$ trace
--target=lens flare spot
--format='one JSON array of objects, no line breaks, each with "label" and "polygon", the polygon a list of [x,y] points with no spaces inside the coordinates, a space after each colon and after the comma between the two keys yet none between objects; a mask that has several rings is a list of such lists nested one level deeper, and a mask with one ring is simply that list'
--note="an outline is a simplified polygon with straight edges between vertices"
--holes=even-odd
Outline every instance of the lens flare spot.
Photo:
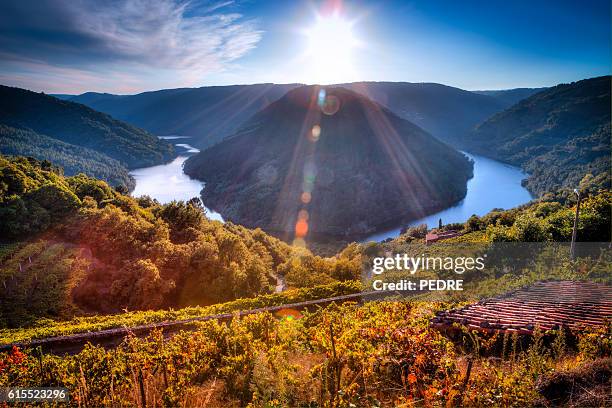
[{"label": "lens flare spot", "polygon": [[325,89],[322,88],[319,90],[317,102],[319,106],[320,107],[322,108],[325,102],[326,97],[326,93]]},{"label": "lens flare spot", "polygon": [[308,223],[304,220],[298,220],[295,227],[295,235],[297,238],[301,238],[305,237],[308,231]]},{"label": "lens flare spot", "polygon": [[333,95],[328,95],[325,99],[325,100],[322,107],[321,108],[324,114],[331,116],[338,112],[340,108],[340,99]]},{"label": "lens flare spot", "polygon": [[309,140],[312,142],[317,142],[319,139],[321,133],[321,129],[319,125],[314,125],[309,135]]},{"label": "lens flare spot", "polygon": [[293,240],[293,246],[304,248],[306,247],[306,243],[304,239],[300,238],[297,238]]},{"label": "lens flare spot", "polygon": [[309,219],[309,214],[307,210],[306,210],[303,209],[298,212],[298,220],[303,220],[307,222]]}]

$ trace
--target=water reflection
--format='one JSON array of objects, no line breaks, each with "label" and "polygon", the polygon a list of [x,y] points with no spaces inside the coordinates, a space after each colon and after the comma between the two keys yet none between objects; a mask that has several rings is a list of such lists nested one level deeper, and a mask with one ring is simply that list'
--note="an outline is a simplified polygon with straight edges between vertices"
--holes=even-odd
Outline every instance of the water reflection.
[{"label": "water reflection", "polygon": [[[176,145],[179,155],[171,163],[132,170],[130,173],[136,181],[136,186],[131,195],[135,197],[146,195],[156,199],[161,203],[167,203],[173,200],[188,200],[194,197],[199,197],[205,183],[191,178],[183,172],[183,164],[189,156],[199,152],[197,148],[185,143],[175,143],[173,142],[189,138],[182,136],[165,136],[161,137],[170,141]],[[215,220],[223,221],[221,215],[209,209],[206,209],[208,218]]]},{"label": "water reflection", "polygon": [[[481,156],[463,153],[474,161],[474,177],[468,181],[466,197],[455,206],[448,208],[437,213],[411,222],[407,225],[414,226],[426,223],[429,228],[437,227],[440,218],[444,224],[464,222],[473,214],[480,216],[484,215],[495,208],[509,209],[528,202],[534,197],[521,185],[521,181],[527,176],[521,169]],[[388,238],[394,238],[400,235],[401,227],[374,234],[362,242],[374,241],[379,242]]]}]

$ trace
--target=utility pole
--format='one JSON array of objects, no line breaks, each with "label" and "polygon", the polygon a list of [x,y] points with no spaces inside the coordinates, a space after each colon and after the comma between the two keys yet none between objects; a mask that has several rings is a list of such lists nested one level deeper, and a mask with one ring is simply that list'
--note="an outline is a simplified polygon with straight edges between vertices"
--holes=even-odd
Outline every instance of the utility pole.
[{"label": "utility pole", "polygon": [[581,200],[581,193],[579,190],[575,189],[574,188],[574,192],[577,196],[577,203],[574,222],[573,228],[571,245],[570,252],[571,259],[574,260],[575,258],[575,248],[577,233],[578,223],[579,219],[579,215]]}]

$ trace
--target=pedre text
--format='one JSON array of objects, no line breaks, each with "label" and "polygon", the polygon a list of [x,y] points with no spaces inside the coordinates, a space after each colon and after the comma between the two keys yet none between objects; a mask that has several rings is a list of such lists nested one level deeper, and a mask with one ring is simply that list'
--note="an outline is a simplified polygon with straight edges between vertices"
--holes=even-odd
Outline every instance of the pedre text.
[{"label": "pedre text", "polygon": [[416,281],[403,279],[397,282],[385,282],[381,280],[377,280],[373,281],[373,289],[377,291],[417,291],[415,290],[424,291],[463,291],[463,280],[435,280],[423,279]]}]

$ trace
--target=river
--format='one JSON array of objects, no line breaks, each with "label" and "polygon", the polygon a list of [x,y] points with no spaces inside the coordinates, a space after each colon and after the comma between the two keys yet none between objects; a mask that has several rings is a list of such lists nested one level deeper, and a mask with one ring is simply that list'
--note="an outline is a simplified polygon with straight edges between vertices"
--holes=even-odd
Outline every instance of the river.
[{"label": "river", "polygon": [[[194,154],[199,152],[199,150],[184,142],[190,138],[186,136],[161,136],[160,138],[165,139],[174,144],[179,155],[172,161],[166,164],[132,170],[130,173],[134,178],[137,183],[131,196],[138,197],[144,195],[148,195],[153,198],[164,204],[174,200],[188,200],[194,197],[200,197],[200,192],[206,183],[193,179],[186,175],[183,171],[183,165],[187,158]],[[206,208],[207,216],[210,219],[223,221],[222,215]]]},{"label": "river", "polygon": [[[464,222],[473,214],[481,216],[486,214],[495,208],[509,209],[528,202],[533,199],[530,193],[521,185],[521,181],[528,176],[521,169],[486,157],[471,154],[463,153],[474,161],[474,176],[468,181],[466,197],[456,205],[439,212],[411,222],[406,225],[411,226],[425,224],[430,228],[437,227],[440,219],[444,224]],[[361,242],[373,241],[378,242],[399,236],[401,227],[399,227],[371,235]]]},{"label": "river", "polygon": [[[481,216],[496,208],[508,209],[528,202],[533,198],[530,194],[520,183],[527,175],[520,169],[485,157],[464,153],[474,161],[474,177],[468,181],[466,197],[456,205],[408,224],[413,226],[425,223],[431,228],[437,226],[440,217],[445,224],[465,221],[473,214]],[[132,196],[148,195],[162,203],[167,203],[173,200],[188,200],[193,197],[198,197],[205,183],[191,178],[183,173],[183,164],[189,156],[200,151],[185,142],[190,138],[182,136],[163,136],[175,145],[179,153],[178,157],[168,164],[136,169],[129,173],[136,179],[136,186]],[[374,234],[366,238],[363,242],[374,241],[379,242],[388,238],[393,238],[399,236],[401,225],[396,228]],[[223,221],[222,215],[206,208],[208,218]]]}]

